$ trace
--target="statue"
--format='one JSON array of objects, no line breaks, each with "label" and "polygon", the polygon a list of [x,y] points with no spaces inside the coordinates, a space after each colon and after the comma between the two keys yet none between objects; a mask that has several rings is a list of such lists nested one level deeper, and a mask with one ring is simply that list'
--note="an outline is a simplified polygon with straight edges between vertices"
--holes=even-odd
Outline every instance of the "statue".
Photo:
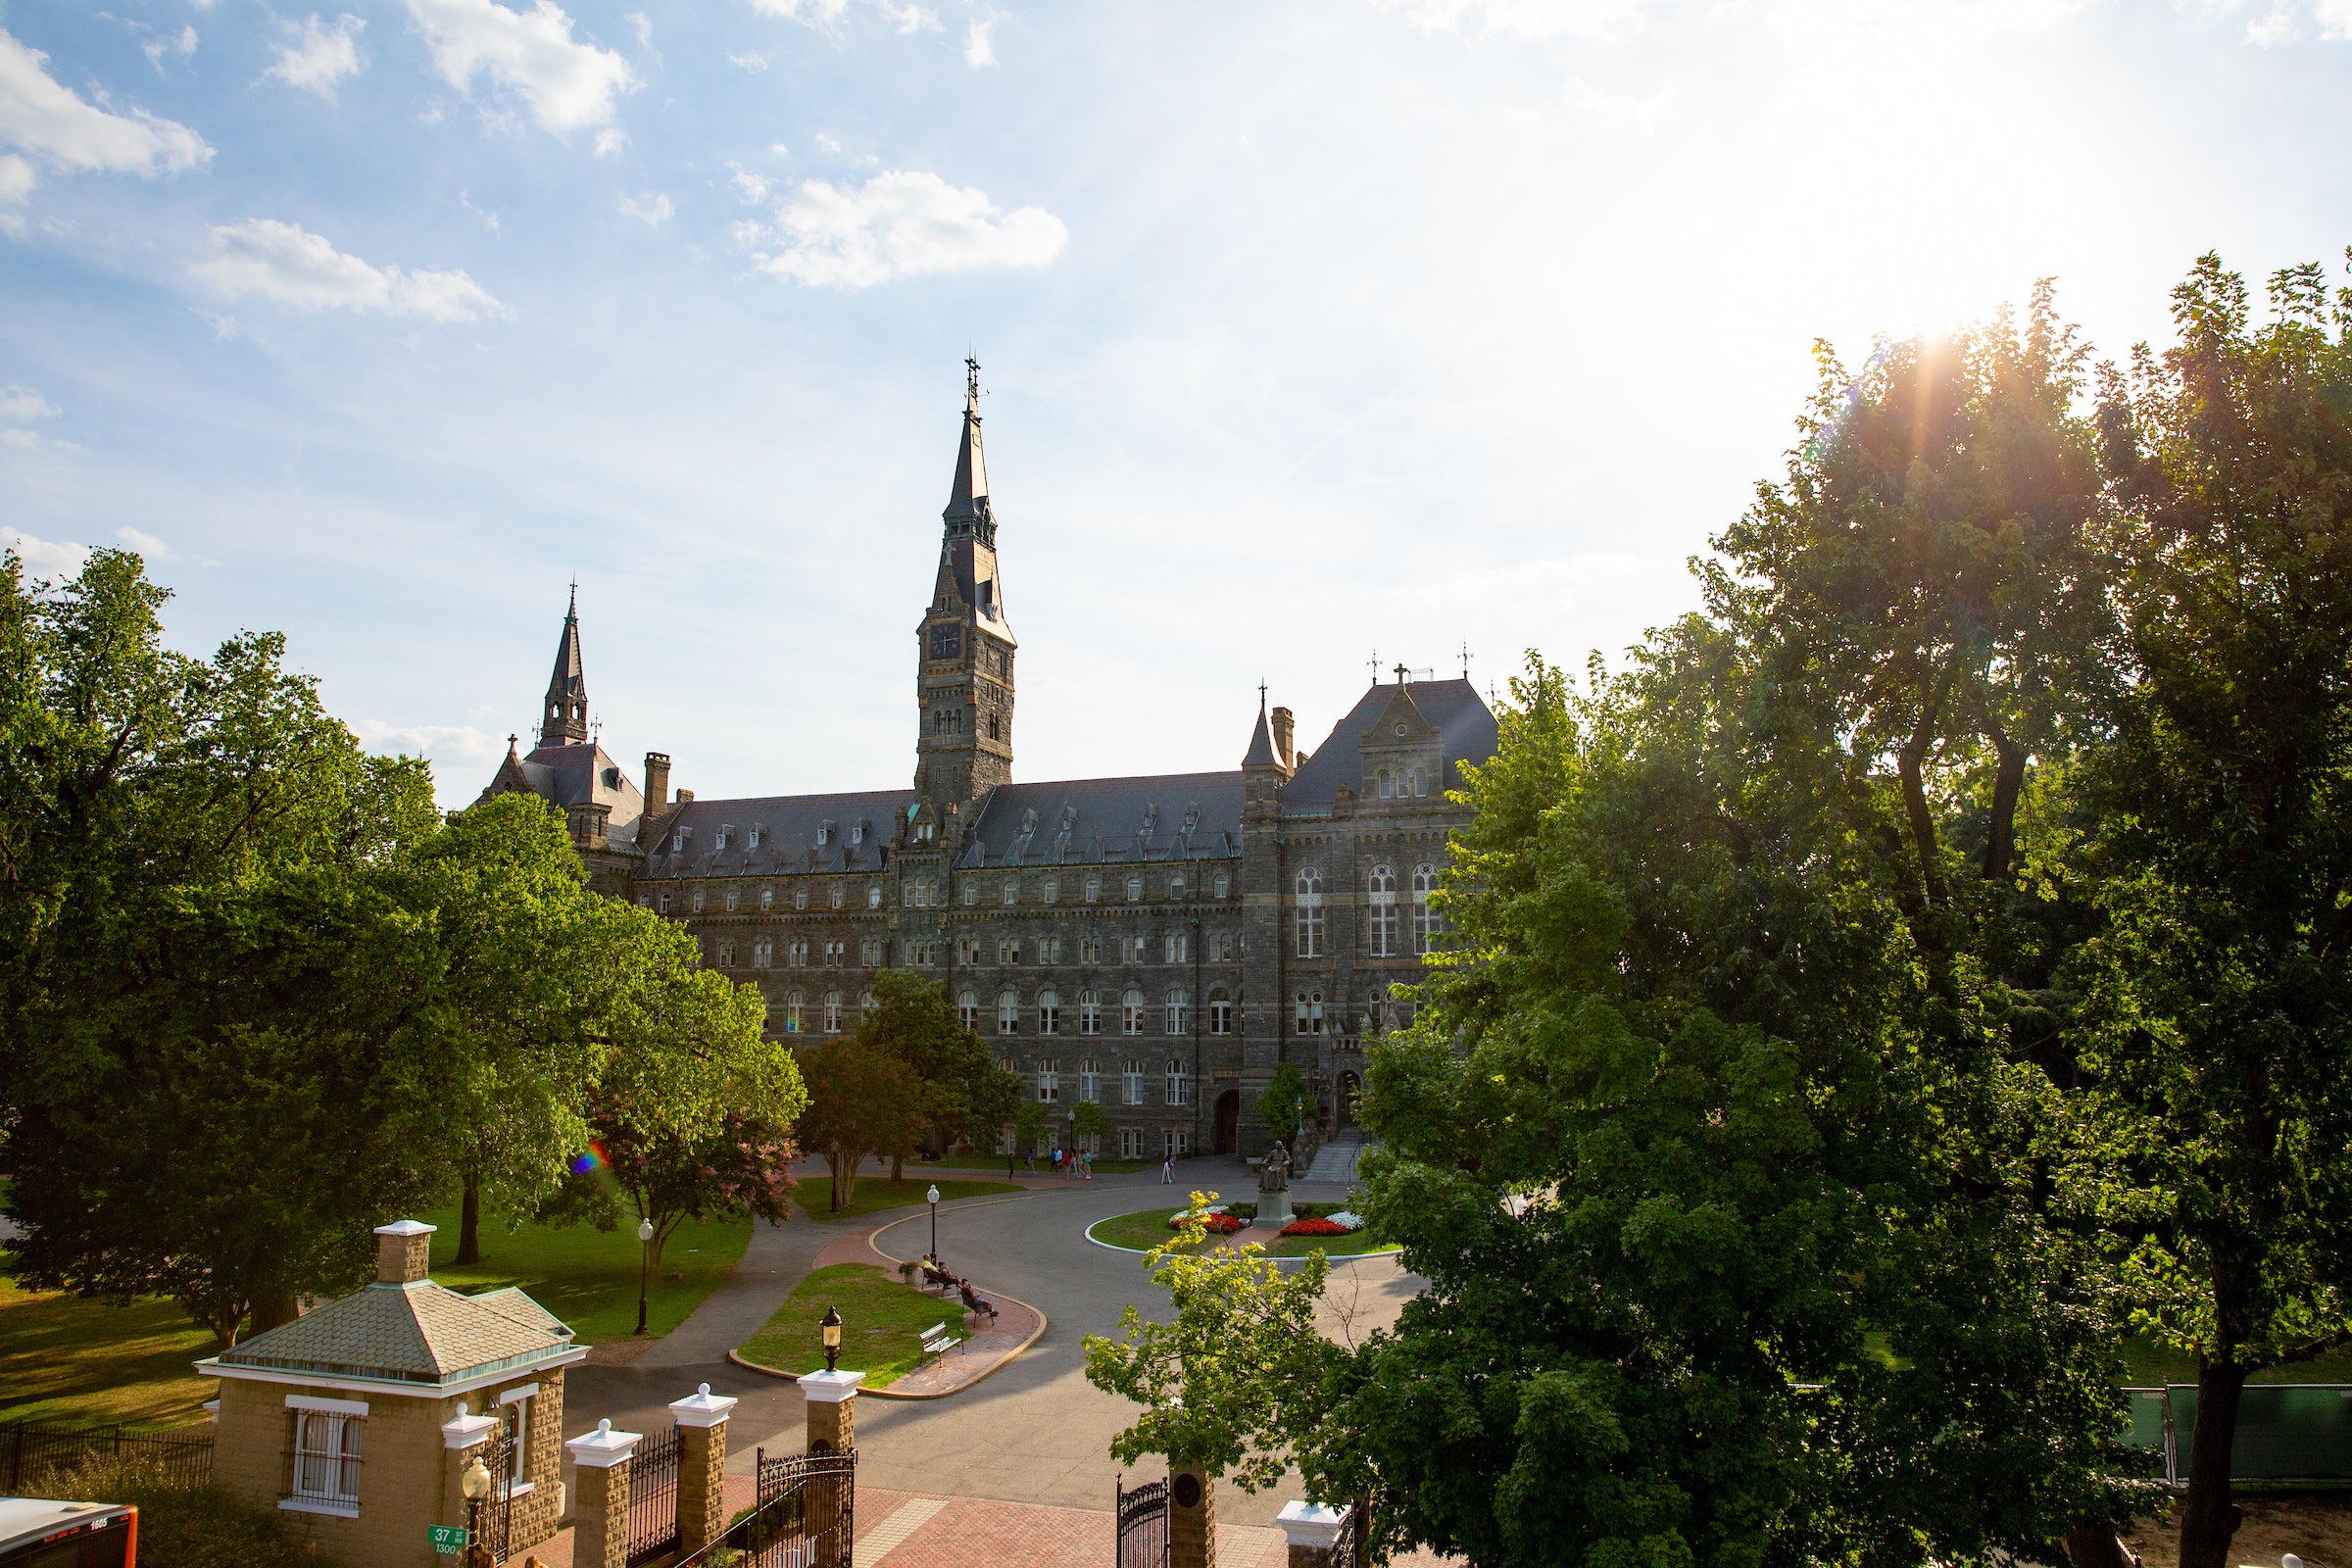
[{"label": "statue", "polygon": [[1289,1186],[1290,1166],[1290,1155],[1284,1145],[1278,1140],[1267,1152],[1261,1169],[1259,1185],[1261,1193],[1287,1192]]}]

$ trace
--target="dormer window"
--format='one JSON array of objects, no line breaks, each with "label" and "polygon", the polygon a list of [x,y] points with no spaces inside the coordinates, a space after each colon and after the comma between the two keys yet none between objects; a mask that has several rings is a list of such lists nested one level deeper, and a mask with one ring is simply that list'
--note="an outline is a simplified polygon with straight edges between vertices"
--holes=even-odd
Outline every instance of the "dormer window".
[{"label": "dormer window", "polygon": [[747,849],[756,850],[760,848],[763,831],[760,825],[754,824],[749,831],[747,843]]},{"label": "dormer window", "polygon": [[820,848],[826,847],[830,842],[833,824],[829,821],[819,823],[816,835],[816,845]]},{"label": "dormer window", "polygon": [[724,851],[727,847],[732,830],[731,825],[722,825],[716,832],[714,840],[714,851]]},{"label": "dormer window", "polygon": [[682,853],[685,848],[688,832],[685,828],[681,827],[674,832],[671,848],[673,853]]},{"label": "dormer window", "polygon": [[860,821],[852,825],[850,835],[850,842],[853,848],[862,844],[865,830],[864,822]]}]

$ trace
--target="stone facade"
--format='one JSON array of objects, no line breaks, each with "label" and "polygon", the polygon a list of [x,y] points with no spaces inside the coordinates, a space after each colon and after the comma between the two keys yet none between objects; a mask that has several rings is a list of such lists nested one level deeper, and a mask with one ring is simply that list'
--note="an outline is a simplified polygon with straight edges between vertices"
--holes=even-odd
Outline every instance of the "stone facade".
[{"label": "stone facade", "polygon": [[1296,747],[1292,711],[1260,703],[1241,765],[1206,772],[1033,783],[1013,779],[1014,650],[983,458],[976,387],[968,387],[956,469],[929,602],[915,628],[916,776],[907,790],[706,802],[669,786],[670,757],[648,752],[642,796],[589,736],[576,610],[566,616],[537,750],[509,757],[482,796],[531,789],[564,809],[595,887],[689,924],[709,965],[761,988],[777,1034],[820,1038],[853,1031],[875,969],[897,966],[935,978],[1054,1120],[1049,1139],[1069,1148],[1069,1108],[1092,1098],[1106,1111],[1105,1158],[1263,1150],[1248,1109],[1279,1061],[1296,1061],[1316,1091],[1324,1133],[1350,1121],[1364,1039],[1410,1016],[1392,990],[1414,980],[1439,932],[1426,901],[1465,808],[1448,800],[1463,764],[1486,760],[1496,745],[1495,719],[1467,679],[1416,680],[1403,667],[1369,687],[1312,755]]}]

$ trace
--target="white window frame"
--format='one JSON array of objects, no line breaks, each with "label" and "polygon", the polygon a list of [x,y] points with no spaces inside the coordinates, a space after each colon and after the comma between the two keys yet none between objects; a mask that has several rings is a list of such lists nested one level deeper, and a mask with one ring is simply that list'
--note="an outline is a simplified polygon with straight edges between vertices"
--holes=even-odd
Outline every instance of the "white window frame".
[{"label": "white window frame", "polygon": [[958,1006],[964,1028],[969,1032],[976,1033],[979,1013],[979,1000],[976,992],[966,987],[959,995]]},{"label": "white window frame", "polygon": [[1216,992],[1212,992],[1208,1004],[1208,1033],[1214,1036],[1230,1036],[1233,1032],[1233,1015],[1234,1005],[1231,1000]]},{"label": "white window frame", "polygon": [[1145,1104],[1143,1062],[1136,1058],[1129,1058],[1122,1062],[1121,1082],[1122,1103],[1132,1106]]},{"label": "white window frame", "polygon": [[1144,994],[1139,987],[1129,987],[1123,991],[1121,999],[1122,1034],[1130,1037],[1142,1035],[1145,1008]]},{"label": "white window frame", "polygon": [[1173,1037],[1180,1037],[1189,1033],[1190,994],[1182,987],[1169,989],[1165,998],[1165,1013],[1166,1033]]},{"label": "white window frame", "polygon": [[998,1034],[1003,1035],[1017,1035],[1019,1028],[1019,1003],[1017,991],[1009,988],[1000,990],[998,998]]},{"label": "white window frame", "polygon": [[1397,956],[1402,953],[1402,932],[1397,906],[1396,877],[1392,867],[1384,863],[1375,865],[1367,875],[1367,909],[1366,930],[1369,955],[1376,957]]},{"label": "white window frame", "polygon": [[1181,1106],[1190,1102],[1190,1091],[1192,1077],[1189,1064],[1176,1057],[1172,1057],[1167,1060],[1166,1081],[1167,1103],[1172,1106]]},{"label": "white window frame", "polygon": [[1323,904],[1322,879],[1318,868],[1301,868],[1295,878],[1295,921],[1297,956],[1303,958],[1322,957],[1325,953],[1327,924]]},{"label": "white window frame", "polygon": [[1100,992],[1090,989],[1081,992],[1079,1002],[1080,1035],[1085,1036],[1099,1036],[1102,1032],[1102,1005]]},{"label": "white window frame", "polygon": [[356,1517],[359,1512],[359,1473],[364,1461],[364,1435],[368,1403],[289,1394],[284,1401],[293,1421],[294,1438],[289,1494],[278,1506],[289,1510]]}]

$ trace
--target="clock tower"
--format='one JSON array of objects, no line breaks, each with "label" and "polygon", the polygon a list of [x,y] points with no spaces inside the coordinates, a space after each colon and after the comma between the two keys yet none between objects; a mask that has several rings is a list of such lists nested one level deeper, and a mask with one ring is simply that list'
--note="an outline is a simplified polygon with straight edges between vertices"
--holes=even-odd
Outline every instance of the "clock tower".
[{"label": "clock tower", "polygon": [[918,628],[918,763],[914,782],[918,793],[942,812],[955,808],[969,821],[971,805],[1010,777],[1016,641],[1006,619],[982,443],[977,363],[967,358],[967,392],[952,496],[943,514],[944,535],[932,601]]}]

